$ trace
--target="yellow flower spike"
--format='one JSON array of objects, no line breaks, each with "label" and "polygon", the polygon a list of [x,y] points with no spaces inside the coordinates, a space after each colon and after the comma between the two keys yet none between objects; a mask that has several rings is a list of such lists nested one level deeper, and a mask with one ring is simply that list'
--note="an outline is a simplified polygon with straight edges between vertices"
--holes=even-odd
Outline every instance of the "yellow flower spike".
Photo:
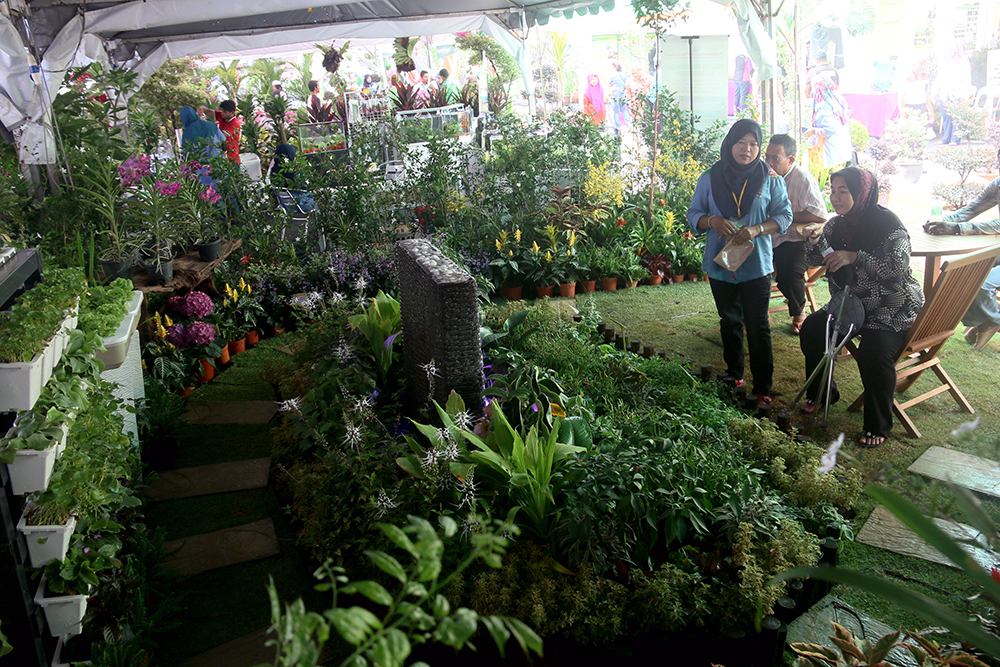
[{"label": "yellow flower spike", "polygon": [[572,257],[572,250],[567,250],[566,254],[567,254],[568,257]]},{"label": "yellow flower spike", "polygon": [[555,403],[550,403],[550,411],[553,417],[565,418],[566,414],[563,408],[559,405]]},{"label": "yellow flower spike", "polygon": [[533,241],[533,245],[532,246],[533,252],[537,253],[541,251],[537,243],[537,241]]},{"label": "yellow flower spike", "polygon": [[164,315],[164,322],[165,326],[169,327],[173,325],[173,321],[171,319],[168,315]]},{"label": "yellow flower spike", "polygon": [[545,258],[547,262],[551,262],[552,260],[552,255],[551,251],[547,251],[546,254]]},{"label": "yellow flower spike", "polygon": [[246,284],[243,277],[241,277],[239,283],[240,288],[241,290],[245,290],[247,285]]},{"label": "yellow flower spike", "polygon": [[495,242],[496,246],[498,252],[502,252],[502,244],[498,238]]},{"label": "yellow flower spike", "polygon": [[247,294],[251,294],[252,292],[252,288],[248,283],[247,288]]},{"label": "yellow flower spike", "polygon": [[572,247],[575,245],[576,238],[576,234],[574,229],[570,235],[569,242],[569,246]]},{"label": "yellow flower spike", "polygon": [[508,253],[511,258],[513,255],[513,251],[511,250],[509,250]]},{"label": "yellow flower spike", "polygon": [[515,239],[519,244],[521,241],[522,233],[520,229],[516,229],[515,232]]},{"label": "yellow flower spike", "polygon": [[167,336],[167,332],[163,325],[159,324],[157,327],[156,332],[158,338],[163,339]]},{"label": "yellow flower spike", "polygon": [[227,308],[228,306],[228,300],[224,298],[222,306],[223,308]]}]

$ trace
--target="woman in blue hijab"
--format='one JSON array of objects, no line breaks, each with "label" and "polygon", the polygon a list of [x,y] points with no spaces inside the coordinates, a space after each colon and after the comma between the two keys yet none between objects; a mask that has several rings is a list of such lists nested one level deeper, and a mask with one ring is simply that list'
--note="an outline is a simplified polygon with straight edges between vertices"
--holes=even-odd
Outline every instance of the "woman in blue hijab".
[{"label": "woman in blue hijab", "polygon": [[195,109],[189,106],[183,106],[180,111],[181,122],[184,128],[181,143],[182,150],[190,156],[198,155],[202,157],[215,157],[221,154],[221,148],[225,142],[225,137],[215,122],[200,119]]},{"label": "woman in blue hijab", "polygon": [[[708,274],[713,295],[720,318],[720,332],[728,374],[742,384],[744,367],[743,333],[745,323],[754,391],[760,405],[769,404],[773,371],[773,360],[768,312],[773,268],[771,234],[785,231],[793,220],[784,180],[761,160],[762,131],[760,125],[744,118],[734,124],[722,144],[720,160],[700,176],[687,216],[690,228],[697,234],[707,233],[702,269]],[[753,245],[749,255],[741,264],[729,268],[714,261],[728,241],[737,246]]]}]

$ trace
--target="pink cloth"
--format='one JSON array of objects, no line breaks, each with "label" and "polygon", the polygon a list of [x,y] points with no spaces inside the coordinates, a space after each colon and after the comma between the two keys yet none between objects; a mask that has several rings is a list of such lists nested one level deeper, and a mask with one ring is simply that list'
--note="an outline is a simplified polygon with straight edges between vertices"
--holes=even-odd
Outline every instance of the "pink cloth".
[{"label": "pink cloth", "polygon": [[887,121],[897,118],[899,114],[897,95],[893,93],[851,94],[841,94],[849,106],[851,118],[859,121],[867,127],[870,135],[874,137],[880,137],[884,135]]},{"label": "pink cloth", "polygon": [[588,86],[586,90],[585,95],[590,101],[594,108],[595,114],[603,112],[605,108],[604,95],[603,87],[600,83],[599,78],[597,85],[590,85],[589,82],[591,78],[597,75],[592,74],[587,77],[588,82]]}]

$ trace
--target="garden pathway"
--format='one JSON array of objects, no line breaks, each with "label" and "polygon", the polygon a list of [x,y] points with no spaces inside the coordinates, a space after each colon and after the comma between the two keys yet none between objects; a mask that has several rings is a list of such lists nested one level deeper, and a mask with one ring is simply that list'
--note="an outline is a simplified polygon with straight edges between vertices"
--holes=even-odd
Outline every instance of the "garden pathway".
[{"label": "garden pathway", "polygon": [[268,423],[276,411],[276,404],[272,401],[193,401],[188,406],[189,410],[181,417],[191,424],[217,425],[222,424],[264,424]]},{"label": "garden pathway", "polygon": [[235,491],[267,487],[271,458],[254,459],[171,470],[160,473],[146,491],[146,499],[152,501],[162,501]]},{"label": "garden pathway", "polygon": [[251,523],[167,542],[163,546],[163,551],[166,555],[163,562],[163,567],[187,575],[192,575],[227,566],[277,555],[281,553],[272,519],[268,518]]},{"label": "garden pathway", "polygon": [[948,481],[958,484],[978,493],[1000,497],[1000,463],[958,451],[937,446],[931,446],[907,469],[911,472],[944,481]]}]

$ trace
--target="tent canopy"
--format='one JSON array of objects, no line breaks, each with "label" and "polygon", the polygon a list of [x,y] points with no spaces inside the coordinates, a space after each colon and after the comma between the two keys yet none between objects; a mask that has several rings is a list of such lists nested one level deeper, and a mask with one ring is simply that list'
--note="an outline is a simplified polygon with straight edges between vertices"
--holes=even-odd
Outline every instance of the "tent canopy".
[{"label": "tent canopy", "polygon": [[[56,150],[49,121],[51,100],[71,65],[98,61],[111,66],[125,66],[137,72],[140,85],[170,58],[356,38],[386,38],[480,30],[494,38],[518,60],[530,91],[529,55],[519,32],[532,25],[546,24],[550,18],[600,13],[614,8],[615,0],[366,0],[270,0],[128,0],[120,2],[91,3],[75,0],[45,0],[33,3],[29,13],[19,0],[10,0],[11,17],[0,16],[0,121],[18,137],[20,157],[26,163],[53,163]],[[34,86],[30,78],[31,65],[25,46],[42,55]]]}]

